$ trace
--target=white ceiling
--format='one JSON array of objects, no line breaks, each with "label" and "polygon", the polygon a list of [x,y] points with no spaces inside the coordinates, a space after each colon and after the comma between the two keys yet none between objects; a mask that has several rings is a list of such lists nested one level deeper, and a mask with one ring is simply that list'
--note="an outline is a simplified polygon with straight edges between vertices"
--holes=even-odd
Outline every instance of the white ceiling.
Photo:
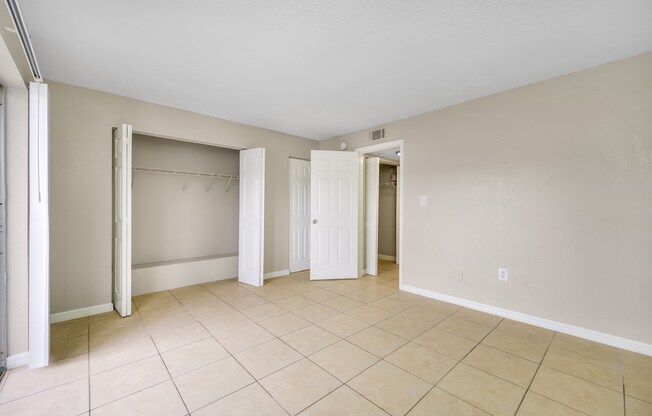
[{"label": "white ceiling", "polygon": [[19,0],[43,74],[46,78],[311,138],[323,139],[402,118],[652,50],[652,0],[351,0],[200,0]]}]

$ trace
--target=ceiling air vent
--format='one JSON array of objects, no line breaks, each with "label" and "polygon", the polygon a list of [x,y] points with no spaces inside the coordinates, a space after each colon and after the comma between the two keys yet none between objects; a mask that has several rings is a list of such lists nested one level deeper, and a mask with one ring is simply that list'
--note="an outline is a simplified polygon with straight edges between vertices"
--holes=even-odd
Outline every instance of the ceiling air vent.
[{"label": "ceiling air vent", "polygon": [[379,129],[371,131],[371,139],[373,140],[377,140],[381,139],[385,137],[385,132],[384,128],[380,128],[382,129]]}]

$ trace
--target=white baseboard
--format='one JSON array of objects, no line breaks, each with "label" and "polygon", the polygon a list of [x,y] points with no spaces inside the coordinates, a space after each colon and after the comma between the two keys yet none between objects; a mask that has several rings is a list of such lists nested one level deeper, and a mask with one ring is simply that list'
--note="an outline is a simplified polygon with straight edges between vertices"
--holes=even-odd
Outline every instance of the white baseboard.
[{"label": "white baseboard", "polygon": [[29,359],[29,353],[27,352],[20,353],[8,356],[6,363],[8,369],[16,368],[28,365]]},{"label": "white baseboard", "polygon": [[408,292],[454,304],[468,308],[500,316],[517,321],[548,329],[627,350],[647,355],[652,356],[652,345],[641,342],[612,335],[585,328],[522,313],[448,295],[403,284],[400,289]]},{"label": "white baseboard", "polygon": [[107,304],[96,305],[89,307],[82,308],[53,314],[50,315],[50,323],[56,323],[70,320],[89,316],[103,313],[113,311],[113,303],[105,303]]},{"label": "white baseboard", "polygon": [[391,261],[395,262],[396,261],[396,257],[394,256],[385,255],[381,254],[378,254],[378,259],[380,260]]},{"label": "white baseboard", "polygon": [[264,279],[279,277],[286,276],[290,274],[290,273],[289,269],[283,269],[285,270],[281,270],[267,273],[264,274]]}]

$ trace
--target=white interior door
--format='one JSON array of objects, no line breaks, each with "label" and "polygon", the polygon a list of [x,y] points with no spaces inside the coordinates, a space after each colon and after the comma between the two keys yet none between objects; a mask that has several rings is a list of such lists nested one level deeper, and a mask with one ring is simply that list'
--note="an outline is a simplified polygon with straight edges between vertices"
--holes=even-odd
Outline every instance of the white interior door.
[{"label": "white interior door", "polygon": [[358,152],[326,151],[312,150],[311,155],[311,241],[310,276],[311,280],[354,278],[358,278],[358,221],[360,160]]},{"label": "white interior door", "polygon": [[123,317],[131,315],[131,204],[132,190],[131,186],[132,178],[132,126],[124,124],[113,131],[114,147],[114,233],[114,266],[113,305],[116,311]]},{"label": "white interior door", "polygon": [[380,160],[378,157],[366,158],[364,162],[365,182],[365,249],[366,253],[365,258],[365,262],[366,274],[374,276],[378,275],[378,233],[379,199],[379,172]]},{"label": "white interior door", "polygon": [[290,158],[290,255],[289,268],[290,272],[295,272],[310,269],[310,162],[308,161]]},{"label": "white interior door", "polygon": [[239,229],[239,267],[238,278],[239,282],[255,286],[263,286],[264,242],[264,204],[265,182],[265,148],[256,148],[240,151]]},{"label": "white interior door", "polygon": [[29,251],[28,262],[29,270],[28,277],[29,303],[28,328],[29,368],[37,368],[49,365],[50,344],[49,239],[49,162],[48,107],[48,85],[41,83],[29,83],[29,132],[28,139],[29,161],[29,200],[28,245]]}]

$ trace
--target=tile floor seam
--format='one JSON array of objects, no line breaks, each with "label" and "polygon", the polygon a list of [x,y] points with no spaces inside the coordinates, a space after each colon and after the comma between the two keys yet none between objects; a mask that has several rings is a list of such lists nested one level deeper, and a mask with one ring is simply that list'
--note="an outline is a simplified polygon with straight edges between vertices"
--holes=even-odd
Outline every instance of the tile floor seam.
[{"label": "tile floor seam", "polygon": [[329,391],[324,395],[319,398],[313,402],[312,402],[307,406],[303,408],[295,414],[297,415],[297,416],[315,404],[322,399],[326,397],[338,389],[342,387],[346,383],[342,383],[339,379],[335,378],[339,384],[338,386]]},{"label": "tile floor seam", "polygon": [[53,386],[49,387],[45,389],[34,392],[18,397],[12,399],[5,402],[0,403],[0,406],[20,400],[29,397],[33,396],[64,386],[74,383],[78,382],[86,378],[91,379],[88,377],[82,377],[69,381]]},{"label": "tile floor seam", "polygon": [[[214,400],[194,410],[192,413],[195,413],[202,409],[211,405],[232,395],[242,390],[255,384],[258,384],[257,380],[251,376],[255,380],[233,391]],[[189,416],[192,412],[188,412]]]},{"label": "tile floor seam", "polygon": [[271,397],[274,402],[276,402],[280,409],[282,409],[286,414],[286,415],[290,416],[290,414],[281,404],[259,381],[260,380],[256,380],[255,383],[256,384],[257,384]]},{"label": "tile floor seam", "polygon": [[[340,380],[337,376],[329,371],[318,363],[311,359],[310,356],[304,357],[336,379],[342,383],[348,386],[348,382],[349,382],[381,361],[383,361],[383,359],[373,355],[376,359],[373,363],[356,374],[349,379],[350,380],[344,381]],[[310,355],[312,356],[318,352],[316,352]],[[345,340],[341,341],[349,342]],[[356,344],[350,344],[355,345]],[[333,345],[335,344],[330,344]]]},{"label": "tile floor seam", "polygon": [[[88,381],[88,413],[90,416],[91,408],[91,380],[90,357],[91,338],[90,329],[90,322],[88,322],[88,329],[87,334],[88,340],[87,351],[88,349],[87,356],[87,361]],[[136,310],[137,312],[137,307]]]},{"label": "tile floor seam", "polygon": [[301,413],[305,412],[307,410],[312,406],[313,406],[323,400],[324,400],[331,394],[335,391],[345,386],[353,391],[365,400],[373,405],[379,409],[388,416],[392,416],[387,412],[384,409],[374,402],[358,392],[346,383],[343,383],[343,384],[331,392],[324,396],[314,403],[297,414],[297,416],[301,416]]},{"label": "tile floor seam", "polygon": [[[558,332],[554,331],[552,336],[549,341],[545,351],[541,358],[541,360],[537,367],[535,372],[527,387],[523,396],[520,401],[515,413],[516,415],[520,409],[527,394],[530,390],[533,383],[538,373],[547,354],[557,333]],[[552,399],[539,393],[533,391],[533,392],[542,396],[548,399],[556,401]],[[577,410],[569,406],[565,406],[572,409]]]},{"label": "tile floor seam", "polygon": [[621,348],[620,352],[621,370],[622,394],[623,393],[623,409],[624,416],[627,416],[627,400],[625,381],[625,365],[624,352]]},{"label": "tile floor seam", "polygon": [[[407,414],[413,410],[434,388],[437,388],[468,404],[473,407],[478,409],[483,412],[487,413],[482,409],[466,400],[446,391],[446,390],[437,387],[459,364],[463,362],[463,360],[481,344],[483,340],[490,335],[493,330],[487,334],[469,351],[462,357],[457,362],[454,366],[450,369],[434,384],[432,388],[427,391],[406,413]],[[505,319],[501,317],[499,323]],[[524,395],[528,392],[526,391]]]},{"label": "tile floor seam", "polygon": [[158,386],[170,380],[166,380],[159,382],[132,392],[128,394],[109,401],[93,408],[91,407],[89,411],[91,414],[93,410],[96,410],[106,406],[112,403],[114,403],[126,398],[134,395],[156,386]]},{"label": "tile floor seam", "polygon": [[[492,349],[492,350],[509,355],[513,357],[521,359],[528,362],[529,363],[534,364],[538,366],[540,363],[531,360],[527,358],[525,358],[510,352],[502,350],[496,347],[490,345],[484,344],[482,344],[483,347]],[[481,344],[480,342],[479,345]]]},{"label": "tile floor seam", "polygon": [[576,374],[573,374],[561,369],[549,366],[542,363],[543,364],[539,364],[544,367],[564,374],[584,381],[593,385],[598,386],[617,393],[625,395],[623,385],[623,392],[615,389],[585,378]]},{"label": "tile floor seam", "polygon": [[[145,360],[149,359],[158,355],[160,356],[157,351],[157,353],[152,354],[145,357],[142,357],[136,360],[121,364],[114,367],[109,368],[99,372],[94,373],[90,373],[90,366],[89,369],[89,378],[103,374],[109,371],[115,370],[125,366]],[[89,367],[90,365],[90,353],[89,355]]]},{"label": "tile floor seam", "polygon": [[169,376],[171,381],[181,400],[186,410],[186,412],[189,416],[190,412],[189,409],[183,397],[180,392],[176,383],[169,369],[167,364],[164,359],[162,355],[151,334],[149,334],[152,341],[153,342],[156,349],[158,351],[159,357],[163,364]]}]

